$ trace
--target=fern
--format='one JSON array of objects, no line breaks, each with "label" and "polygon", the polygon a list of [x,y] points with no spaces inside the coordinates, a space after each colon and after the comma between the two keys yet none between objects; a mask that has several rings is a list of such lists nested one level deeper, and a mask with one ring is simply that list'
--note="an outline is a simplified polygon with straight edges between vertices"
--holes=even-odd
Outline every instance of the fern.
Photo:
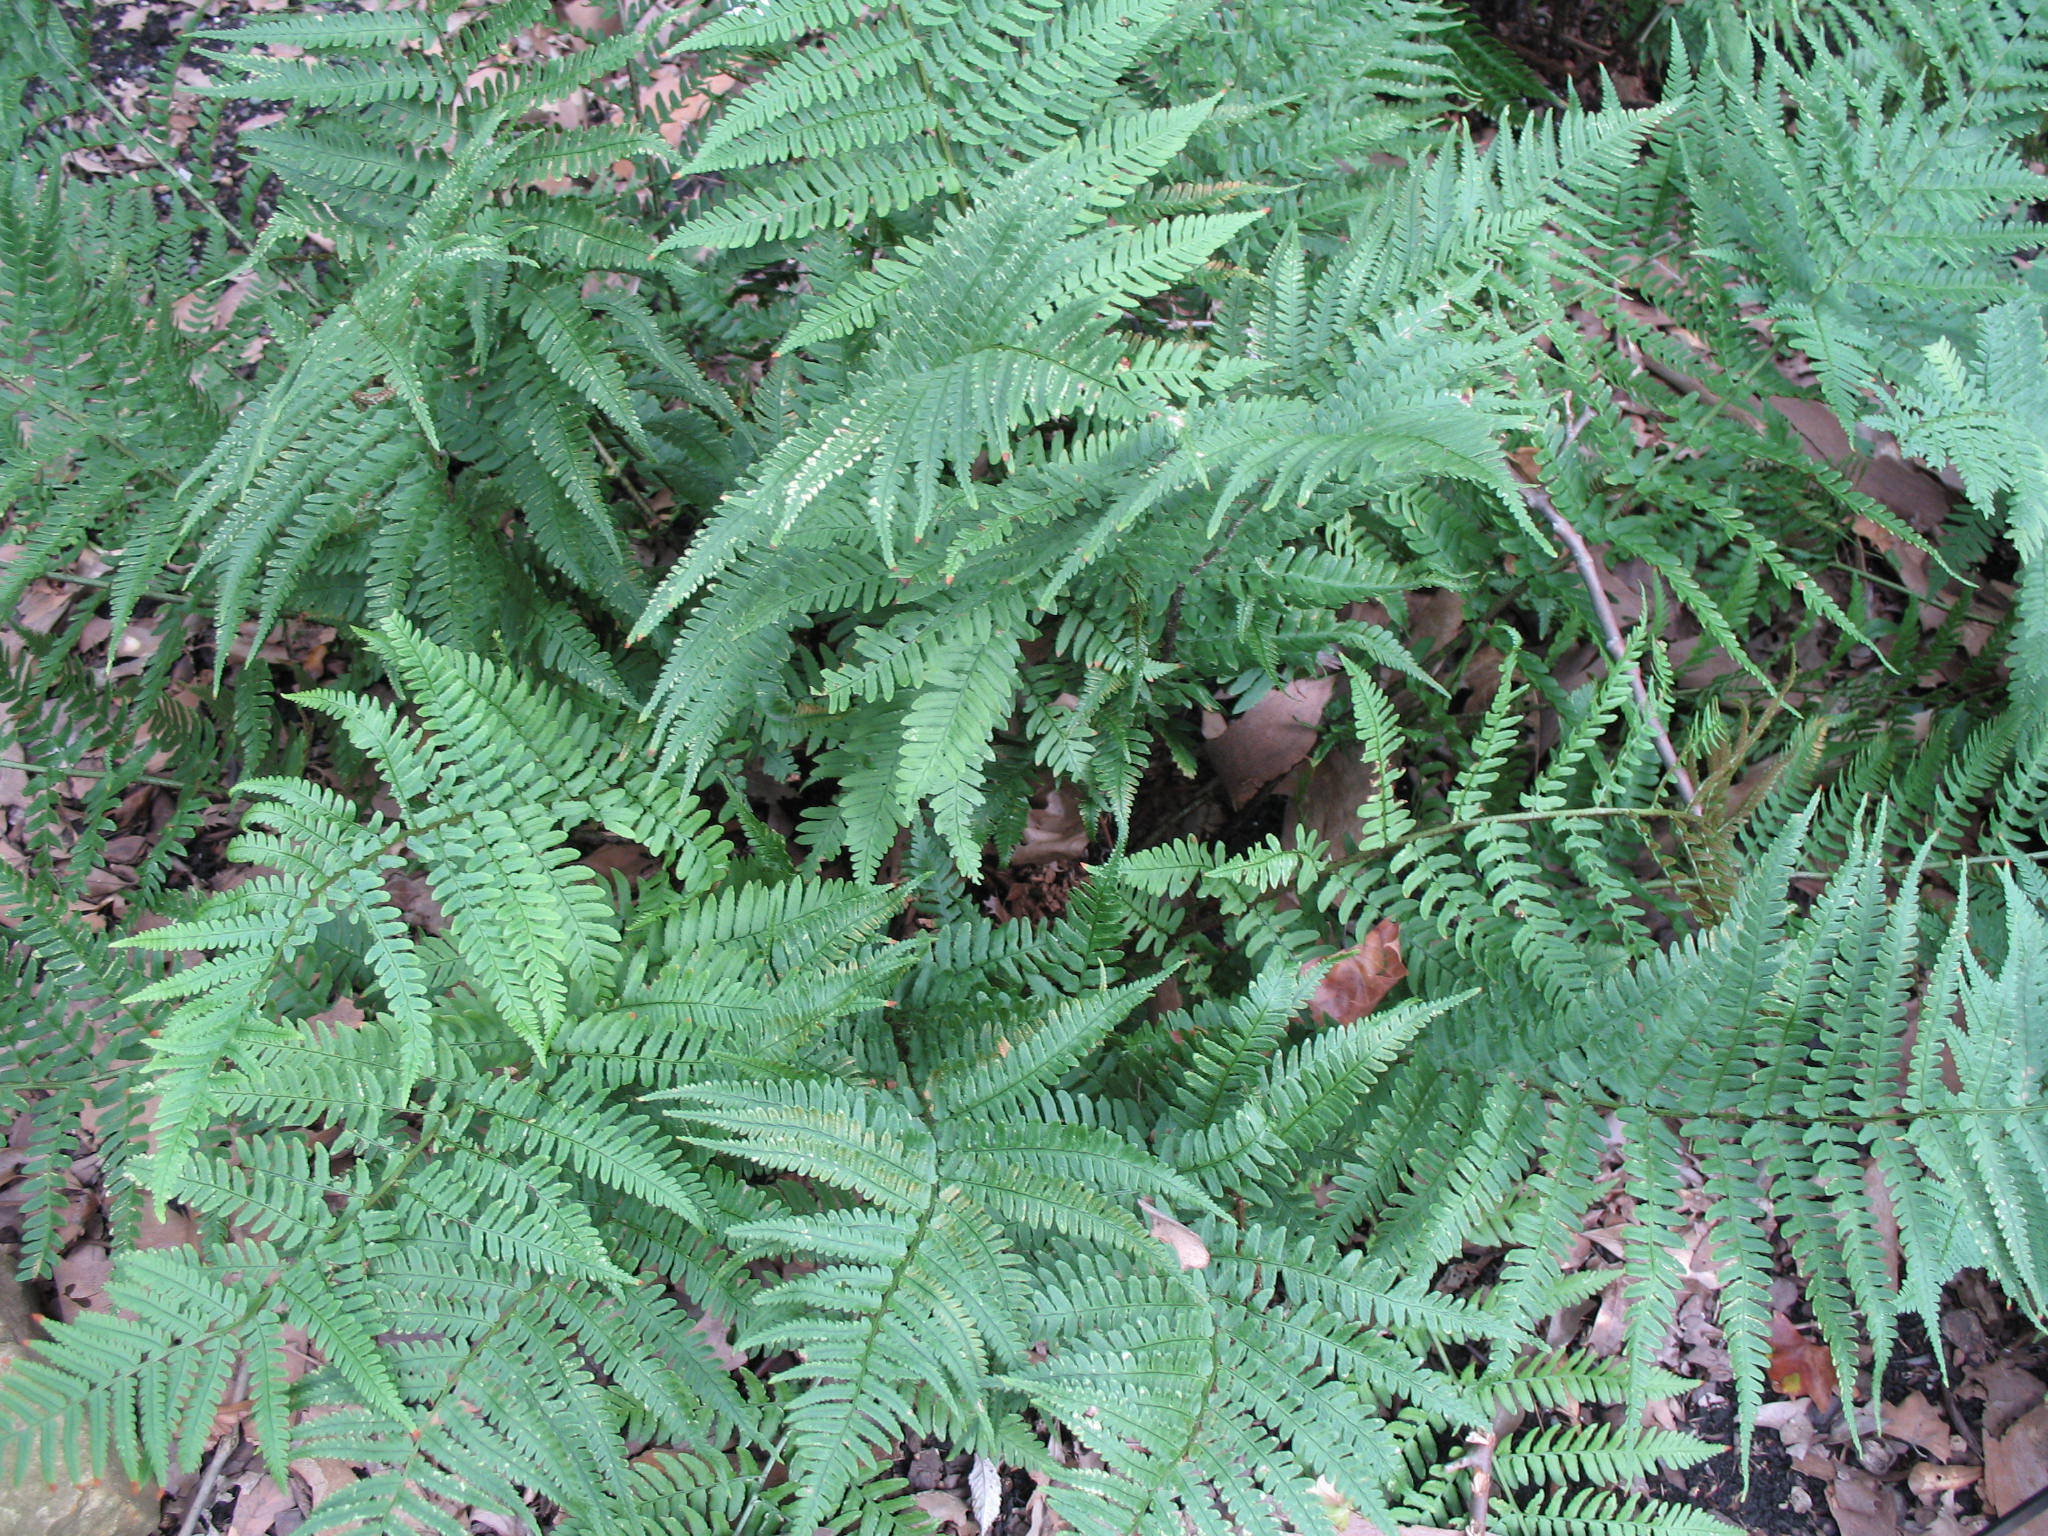
[{"label": "fern", "polygon": [[[0,323],[8,357],[5,771],[25,776],[3,897],[25,1269],[56,1261],[62,1181],[90,1118],[117,1240],[149,1200],[191,1216],[196,1244],[122,1253],[104,1308],[55,1326],[0,1381],[7,1469],[26,1478],[190,1473],[237,1402],[273,1478],[305,1455],[360,1467],[308,1532],[462,1531],[467,1509],[577,1532],[903,1532],[928,1524],[896,1469],[909,1437],[1032,1475],[1080,1532],[1305,1531],[1328,1519],[1551,1536],[1705,1531],[1704,1517],[1641,1498],[1649,1472],[1710,1453],[1641,1414],[1688,1383],[1660,1365],[1681,1290],[1674,1249],[1709,1228],[1742,1441],[1764,1400],[1774,1277],[1789,1268],[1845,1383],[1969,1266],[2048,1312],[2040,1075],[2042,318],[2027,274],[2042,43],[2027,5],[1680,7],[1658,106],[1563,105],[1438,4],[783,3],[689,17],[633,5],[585,35],[533,0],[456,13],[286,11],[204,31],[202,103],[275,102],[234,194],[209,202],[172,151],[132,177],[101,176],[79,39],[33,0],[1,73],[12,162],[0,184]],[[1329,701],[1284,820],[1230,812],[1203,734],[1285,689]],[[996,922],[987,884],[1050,783],[1101,853],[1043,920]],[[1405,974],[1360,1018],[1310,1004],[1367,933],[1398,933]],[[1628,1304],[1617,1358],[1554,1347],[1549,1320],[1613,1283]],[[74,910],[143,804],[160,818],[103,935]],[[1863,459],[1891,448],[1954,474],[1933,510],[1879,501]],[[265,642],[306,619],[333,627],[327,686],[282,688]],[[1583,1216],[1617,1187],[1634,1212],[1614,1268],[1566,1268]],[[242,883],[198,896],[181,845],[229,814]],[[1469,1242],[1501,1251],[1482,1281],[1444,1283]]]}]

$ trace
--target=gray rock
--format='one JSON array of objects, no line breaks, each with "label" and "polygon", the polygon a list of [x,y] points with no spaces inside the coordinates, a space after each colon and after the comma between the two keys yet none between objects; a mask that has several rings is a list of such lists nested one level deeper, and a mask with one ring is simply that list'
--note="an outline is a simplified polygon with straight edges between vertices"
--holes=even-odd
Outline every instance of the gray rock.
[{"label": "gray rock", "polygon": [[109,1481],[75,1488],[34,1486],[0,1488],[0,1526],[15,1536],[153,1536],[160,1528],[160,1498],[153,1493]]},{"label": "gray rock", "polygon": [[[151,1488],[137,1488],[121,1473],[111,1469],[106,1479],[78,1486],[52,1486],[40,1480],[17,1487],[0,1480],[0,1531],[9,1536],[151,1536],[160,1529],[161,1492]],[[0,1343],[0,1373],[4,1373],[26,1351],[11,1343]],[[11,1282],[12,1269],[5,1271]]]},{"label": "gray rock", "polygon": [[0,1243],[0,1343],[24,1344],[36,1335],[34,1315],[37,1309],[27,1287],[16,1278],[21,1255],[18,1245]]}]

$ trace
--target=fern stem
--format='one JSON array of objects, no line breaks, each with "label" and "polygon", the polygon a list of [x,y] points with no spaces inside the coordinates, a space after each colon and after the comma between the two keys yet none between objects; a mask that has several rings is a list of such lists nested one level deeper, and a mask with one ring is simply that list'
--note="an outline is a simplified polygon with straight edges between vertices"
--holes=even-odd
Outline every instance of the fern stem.
[{"label": "fern stem", "polygon": [[1401,837],[1360,847],[1353,853],[1332,862],[1339,864],[1355,862],[1431,838],[1454,836],[1492,826],[1533,823],[1580,818],[1676,819],[1698,812],[1652,807],[1648,808],[1593,806],[1496,814],[1422,828]]},{"label": "fern stem", "polygon": [[[31,773],[50,774],[65,777],[77,776],[103,779],[112,776],[113,769],[67,768],[0,757],[0,770],[9,769]],[[137,777],[133,782],[176,790],[185,790],[193,787],[181,781],[165,777],[145,774]]]}]

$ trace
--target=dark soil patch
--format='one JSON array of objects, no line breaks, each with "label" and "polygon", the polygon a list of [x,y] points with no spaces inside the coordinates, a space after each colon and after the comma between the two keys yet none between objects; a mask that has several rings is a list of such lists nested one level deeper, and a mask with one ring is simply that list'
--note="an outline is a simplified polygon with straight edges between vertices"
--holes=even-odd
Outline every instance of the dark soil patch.
[{"label": "dark soil patch", "polygon": [[1561,92],[1571,87],[1587,100],[1597,98],[1603,70],[1613,81],[1625,105],[1645,105],[1654,97],[1654,86],[1661,77],[1661,49],[1654,45],[1667,9],[1662,0],[1466,0],[1472,15],[1546,82]]},{"label": "dark soil patch", "polygon": [[1749,1532],[1778,1536],[1836,1536],[1836,1525],[1827,1508],[1825,1483],[1794,1470],[1789,1453],[1776,1435],[1762,1430],[1755,1436],[1748,1461],[1746,1487],[1743,1466],[1734,1447],[1735,1414],[1732,1403],[1695,1411],[1684,1426],[1697,1437],[1729,1447],[1726,1451],[1683,1471],[1668,1470],[1663,1474],[1672,1494],[1682,1501],[1718,1514]]}]

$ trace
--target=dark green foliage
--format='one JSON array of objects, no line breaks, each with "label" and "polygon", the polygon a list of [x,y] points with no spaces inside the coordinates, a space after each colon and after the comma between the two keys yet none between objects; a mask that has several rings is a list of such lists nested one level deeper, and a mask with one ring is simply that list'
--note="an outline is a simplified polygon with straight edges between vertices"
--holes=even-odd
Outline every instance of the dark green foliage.
[{"label": "dark green foliage", "polygon": [[[0,190],[10,607],[54,574],[94,586],[56,627],[10,632],[0,718],[31,857],[8,870],[4,1102],[25,1128],[24,1268],[43,1272],[80,1116],[94,1119],[118,1237],[149,1199],[193,1214],[198,1244],[125,1255],[108,1296],[0,1380],[15,1474],[191,1470],[222,1403],[245,1399],[266,1464],[330,1456],[365,1470],[304,1532],[464,1531],[464,1505],[577,1533],[913,1531],[928,1523],[891,1467],[907,1436],[1036,1476],[1080,1532],[1307,1532],[1335,1515],[1438,1528],[1473,1516],[1472,1432],[1491,1439],[1489,1525],[1510,1536],[1704,1535],[1705,1517],[1624,1490],[1709,1448],[1643,1425],[1682,1281],[1671,1251],[1705,1213],[1744,1438],[1763,1396],[1772,1274],[1791,1269],[1845,1384],[1967,1266],[2048,1312],[2043,1003],[2045,339],[2032,231],[2048,20],[2030,3],[1680,6],[1656,106],[1566,105],[1432,0],[1206,6],[1183,0],[774,0],[697,19],[638,4],[557,53],[517,48],[550,6],[284,12],[205,32],[204,105],[276,103],[229,195],[206,199],[169,153],[130,177],[81,171],[96,98],[61,16],[24,0]],[[1208,843],[1140,813],[1200,773],[1203,721],[1318,678],[1336,684],[1316,749],[1336,814]],[[1105,849],[1054,919],[995,922],[980,887],[1048,780],[1069,787]],[[169,924],[109,940],[71,912],[145,777],[173,801],[126,899]],[[1816,409],[1857,445],[1884,431],[1960,487],[1917,523],[1800,440]],[[1344,1023],[1308,1011],[1325,967],[1376,922],[1397,925],[1408,972],[1389,1002]],[[202,899],[171,889],[219,757],[236,762],[241,882]],[[281,697],[263,642],[296,617],[336,625],[341,678]],[[1549,1320],[1618,1279],[1630,1305],[1619,1359],[1550,1348]],[[1634,1206],[1619,1270],[1563,1268],[1582,1216],[1617,1187]],[[778,780],[801,796],[785,839],[747,797]],[[582,861],[598,838],[646,855],[632,879]],[[1485,1279],[1438,1290],[1445,1265],[1477,1253]]]}]

